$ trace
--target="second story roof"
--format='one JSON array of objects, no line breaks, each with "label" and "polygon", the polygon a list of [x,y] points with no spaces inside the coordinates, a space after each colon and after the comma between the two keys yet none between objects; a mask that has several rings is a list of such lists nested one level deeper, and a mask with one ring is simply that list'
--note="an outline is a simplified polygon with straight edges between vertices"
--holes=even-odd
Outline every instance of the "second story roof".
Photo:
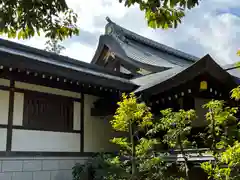
[{"label": "second story roof", "polygon": [[133,59],[144,63],[153,65],[158,66],[162,66],[161,61],[161,59],[163,59],[174,65],[182,66],[191,64],[192,63],[198,60],[199,60],[199,58],[194,56],[178,50],[157,42],[142,36],[124,28],[113,22],[108,18],[107,19],[108,22],[105,28],[105,34],[111,35],[113,37],[119,42],[121,46],[129,56],[129,57]]}]

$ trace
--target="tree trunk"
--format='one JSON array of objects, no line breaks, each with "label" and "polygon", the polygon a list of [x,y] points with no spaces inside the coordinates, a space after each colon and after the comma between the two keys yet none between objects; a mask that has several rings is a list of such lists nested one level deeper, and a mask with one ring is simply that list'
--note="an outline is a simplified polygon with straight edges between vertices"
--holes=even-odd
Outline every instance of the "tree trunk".
[{"label": "tree trunk", "polygon": [[212,127],[212,136],[213,140],[212,142],[212,146],[211,148],[213,152],[214,161],[213,165],[215,169],[216,166],[217,159],[216,156],[217,152],[215,151],[217,151],[216,142],[217,138],[215,128],[216,124],[214,116],[214,112],[211,108],[210,111],[211,115]]},{"label": "tree trunk", "polygon": [[215,124],[214,113],[212,109],[210,109],[211,116],[212,122],[212,138],[213,136],[212,148],[214,156],[215,156],[216,152],[216,139]]},{"label": "tree trunk", "polygon": [[178,141],[180,148],[181,153],[183,157],[185,166],[185,170],[186,180],[189,180],[189,173],[188,160],[184,151],[184,150],[181,139],[180,135],[178,135]]},{"label": "tree trunk", "polygon": [[135,127],[134,129],[134,124],[130,122],[129,124],[130,128],[129,126],[130,130],[129,132],[130,134],[130,139],[132,147],[132,155],[131,159],[132,167],[132,178],[130,179],[135,180],[137,179],[137,172],[136,161],[135,157],[136,159],[136,147],[134,139],[134,131]]}]

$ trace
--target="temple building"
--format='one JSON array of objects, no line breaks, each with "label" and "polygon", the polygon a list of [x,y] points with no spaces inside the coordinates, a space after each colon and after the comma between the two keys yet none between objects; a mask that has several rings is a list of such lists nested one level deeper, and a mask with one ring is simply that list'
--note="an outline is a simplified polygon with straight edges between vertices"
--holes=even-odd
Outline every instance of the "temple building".
[{"label": "temple building", "polygon": [[[71,180],[71,170],[74,164],[78,162],[83,163],[85,159],[95,152],[109,152],[117,149],[108,141],[115,134],[110,125],[109,121],[116,109],[116,104],[123,92],[129,93],[134,92],[152,107],[153,112],[157,113],[162,109],[170,107],[176,109],[196,109],[199,118],[194,122],[194,127],[197,131],[204,126],[204,112],[200,106],[213,98],[230,101],[229,94],[230,90],[239,84],[240,73],[235,65],[220,65],[209,55],[199,58],[177,50],[141,36],[122,27],[108,19],[104,34],[100,36],[98,46],[91,62],[87,63],[70,58],[1,39],[0,40],[0,158],[0,180]],[[193,161],[202,160],[197,157],[193,157]]]}]

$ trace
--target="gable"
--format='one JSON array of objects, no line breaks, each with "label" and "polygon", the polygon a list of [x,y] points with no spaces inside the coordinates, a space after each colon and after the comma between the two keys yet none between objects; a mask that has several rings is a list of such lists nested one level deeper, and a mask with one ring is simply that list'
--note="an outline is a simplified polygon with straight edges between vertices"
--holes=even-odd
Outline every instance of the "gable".
[{"label": "gable", "polygon": [[194,64],[187,67],[181,67],[173,68],[169,70],[162,72],[155,73],[153,74],[138,78],[132,80],[132,82],[136,83],[141,86],[135,90],[135,93],[142,93],[144,92],[151,95],[155,95],[181,85],[187,82],[192,80],[197,77],[201,75],[207,74],[221,83],[225,84],[227,88],[233,88],[236,84],[233,79],[232,76],[221,67],[208,55],[206,55]]},{"label": "gable", "polygon": [[[102,54],[115,54],[110,59],[113,61],[117,61],[116,64],[119,63],[117,68],[112,68],[113,72],[117,70],[121,72],[119,68],[124,69],[123,73],[128,72],[127,75],[130,72],[135,77],[142,75],[159,72],[172,68],[179,67],[185,67],[190,65],[199,59],[199,58],[193,56],[177,50],[154,41],[139,35],[124,28],[120,26],[108,19],[108,23],[105,27],[105,34],[100,36],[99,43],[94,56],[91,63],[100,65],[105,67],[106,58],[103,57]],[[141,69],[144,73],[139,73]],[[105,50],[108,49],[108,52]]]}]

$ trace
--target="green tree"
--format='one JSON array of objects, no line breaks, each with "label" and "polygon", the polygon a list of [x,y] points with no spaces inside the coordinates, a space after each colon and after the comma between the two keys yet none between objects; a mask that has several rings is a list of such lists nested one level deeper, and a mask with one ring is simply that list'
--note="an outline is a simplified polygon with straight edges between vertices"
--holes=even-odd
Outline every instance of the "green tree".
[{"label": "green tree", "polygon": [[49,40],[44,44],[46,45],[45,50],[51,52],[58,54],[60,54],[63,49],[64,51],[65,47],[58,43],[60,42],[56,39],[51,39]]},{"label": "green tree", "polygon": [[162,116],[162,117],[158,123],[154,125],[153,129],[151,129],[148,133],[152,134],[152,132],[156,133],[160,131],[163,131],[167,133],[163,136],[163,143],[164,143],[168,144],[170,148],[176,148],[180,149],[180,152],[184,160],[184,162],[183,167],[180,163],[181,170],[185,170],[185,177],[183,177],[187,180],[189,179],[189,171],[190,169],[188,165],[188,157],[186,153],[185,152],[185,148],[193,146],[192,145],[192,143],[188,140],[187,136],[190,134],[191,130],[191,125],[192,121],[196,118],[196,114],[194,110],[184,111],[186,110],[180,110],[177,112],[173,112],[172,109],[161,110]]},{"label": "green tree", "polygon": [[144,0],[119,0],[121,3],[124,2],[125,6],[129,7],[135,5],[133,4],[138,4],[140,9],[140,10],[145,12],[145,17],[148,23],[148,26],[154,28],[176,28],[178,24],[180,24],[182,19],[185,15],[185,11],[188,9],[192,9],[193,8],[199,4],[200,0]]},{"label": "green tree", "polygon": [[[163,177],[162,170],[164,169],[163,162],[159,156],[155,154],[154,150],[154,146],[159,143],[156,139],[149,135],[146,135],[146,131],[153,126],[153,118],[149,108],[142,102],[139,103],[137,98],[132,93],[128,96],[124,94],[122,100],[118,104],[119,106],[117,110],[111,123],[114,130],[121,132],[128,135],[122,137],[114,138],[110,141],[120,146],[119,156],[116,156],[112,162],[114,166],[115,165],[119,166],[124,167],[124,176],[120,175],[120,179],[149,180],[159,179]],[[141,138],[140,134],[144,134]],[[114,178],[119,177],[118,175]]]},{"label": "green tree", "polygon": [[[201,166],[209,176],[209,178],[213,178],[215,180],[228,180],[239,179],[239,170],[240,160],[238,157],[240,154],[240,144],[238,143],[239,135],[239,129],[237,119],[235,115],[237,112],[237,108],[233,107],[227,107],[223,101],[213,100],[203,106],[208,109],[208,113],[206,115],[206,120],[208,121],[207,132],[204,137],[211,140],[211,144],[209,153],[214,157],[214,161],[210,162],[205,162],[201,164]],[[232,98],[237,94],[232,93]],[[234,89],[233,92],[234,92],[238,89]]]},{"label": "green tree", "polygon": [[16,37],[24,39],[31,38],[36,34],[40,35],[41,31],[44,33],[45,37],[53,39],[57,38],[62,41],[65,38],[70,37],[79,33],[79,30],[76,25],[77,21],[77,14],[67,7],[65,0],[33,0],[29,1],[25,0],[0,0],[0,34],[7,34],[9,38],[14,38]]},{"label": "green tree", "polygon": [[[166,164],[162,160],[161,156],[155,152],[155,146],[160,142],[152,136],[153,132],[152,131],[151,135],[146,133],[154,126],[153,118],[149,108],[142,102],[138,102],[138,100],[133,94],[127,95],[123,94],[122,99],[118,104],[119,105],[112,120],[111,121],[112,127],[115,131],[120,132],[121,136],[120,137],[116,137],[110,140],[113,143],[119,146],[120,150],[117,154],[111,155],[102,156],[99,161],[99,157],[89,163],[82,166],[75,166],[73,174],[75,180],[83,179],[90,174],[85,170],[90,169],[92,175],[91,178],[95,180],[117,180],[130,180],[128,179],[137,180],[153,180],[166,179],[170,180],[170,177],[165,178]],[[81,176],[82,172],[86,176]]]}]

